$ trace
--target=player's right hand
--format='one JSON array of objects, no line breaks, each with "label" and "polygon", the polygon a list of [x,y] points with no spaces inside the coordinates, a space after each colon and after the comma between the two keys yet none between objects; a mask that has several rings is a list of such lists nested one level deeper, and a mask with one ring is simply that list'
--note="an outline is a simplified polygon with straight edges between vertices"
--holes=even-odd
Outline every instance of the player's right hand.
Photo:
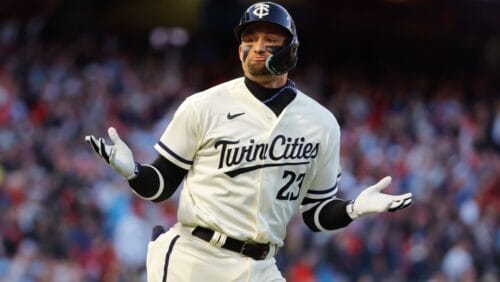
[{"label": "player's right hand", "polygon": [[106,144],[103,138],[96,139],[93,135],[89,135],[85,137],[85,141],[90,144],[93,150],[103,159],[115,170],[122,176],[128,180],[133,179],[136,175],[136,163],[133,156],[132,152],[125,142],[122,141],[114,127],[110,127],[108,130],[108,134],[111,140],[115,144],[111,145]]}]

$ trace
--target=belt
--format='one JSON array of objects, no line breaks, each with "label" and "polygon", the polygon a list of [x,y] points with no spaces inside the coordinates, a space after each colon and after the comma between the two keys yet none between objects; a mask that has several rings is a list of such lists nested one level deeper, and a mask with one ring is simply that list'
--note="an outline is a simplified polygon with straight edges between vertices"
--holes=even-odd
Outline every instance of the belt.
[{"label": "belt", "polygon": [[[252,258],[256,260],[262,260],[266,258],[269,253],[270,249],[270,245],[266,244],[247,242],[232,238],[227,237],[226,241],[221,247],[225,249],[233,251]],[[215,232],[211,230],[203,227],[197,226],[192,232],[193,235],[205,241],[210,242],[211,239],[214,233]]]}]

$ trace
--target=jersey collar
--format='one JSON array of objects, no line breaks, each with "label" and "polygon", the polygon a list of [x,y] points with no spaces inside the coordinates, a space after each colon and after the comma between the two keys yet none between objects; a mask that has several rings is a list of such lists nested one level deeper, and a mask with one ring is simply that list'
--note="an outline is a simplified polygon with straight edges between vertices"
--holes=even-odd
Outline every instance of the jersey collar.
[{"label": "jersey collar", "polygon": [[283,91],[272,100],[265,104],[278,116],[285,107],[293,101],[297,94],[297,92],[295,88],[295,84],[292,80],[288,79],[286,84],[282,87],[278,88],[266,88],[255,82],[246,77],[245,78],[244,83],[253,96],[262,102],[267,100],[274,95],[280,91]]}]

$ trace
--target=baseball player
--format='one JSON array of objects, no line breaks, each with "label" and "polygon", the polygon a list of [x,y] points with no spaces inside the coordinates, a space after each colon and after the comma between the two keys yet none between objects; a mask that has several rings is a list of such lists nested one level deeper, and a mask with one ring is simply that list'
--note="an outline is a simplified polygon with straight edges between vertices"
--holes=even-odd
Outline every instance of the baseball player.
[{"label": "baseball player", "polygon": [[390,184],[392,178],[386,177],[364,190],[352,202],[336,198],[341,171],[340,162],[340,130],[337,121],[331,112],[299,90],[288,76],[288,72],[296,66],[299,42],[293,19],[284,7],[271,2],[261,2],[252,5],[245,11],[234,33],[239,44],[239,54],[244,76],[221,84],[188,97],[178,108],[172,120],[154,147],[158,153],[158,158],[149,164],[140,164],[134,161],[133,153],[112,127],[107,130],[113,145],[91,135],[85,139],[99,155],[128,182],[133,192],[143,199],[158,202],[168,199],[183,181],[177,213],[178,223],[166,232],[160,227],[155,227],[153,239],[148,245],[147,268],[148,281],[285,281],[276,265],[274,256],[283,244],[287,224],[293,215],[300,211],[306,225],[315,232],[341,228],[364,215],[402,209],[411,204],[412,194],[390,195],[379,192]]}]

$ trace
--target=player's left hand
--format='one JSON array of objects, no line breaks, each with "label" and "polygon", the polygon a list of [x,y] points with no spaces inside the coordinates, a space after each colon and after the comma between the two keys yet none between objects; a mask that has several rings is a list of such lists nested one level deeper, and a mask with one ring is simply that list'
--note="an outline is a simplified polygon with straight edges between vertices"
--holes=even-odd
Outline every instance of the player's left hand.
[{"label": "player's left hand", "polygon": [[370,214],[388,211],[392,212],[409,206],[412,202],[412,194],[408,193],[401,195],[390,195],[379,192],[391,183],[391,177],[387,176],[382,179],[377,183],[363,190],[357,197],[352,204],[348,204],[347,210],[348,214],[352,219],[356,219],[362,216]]}]

